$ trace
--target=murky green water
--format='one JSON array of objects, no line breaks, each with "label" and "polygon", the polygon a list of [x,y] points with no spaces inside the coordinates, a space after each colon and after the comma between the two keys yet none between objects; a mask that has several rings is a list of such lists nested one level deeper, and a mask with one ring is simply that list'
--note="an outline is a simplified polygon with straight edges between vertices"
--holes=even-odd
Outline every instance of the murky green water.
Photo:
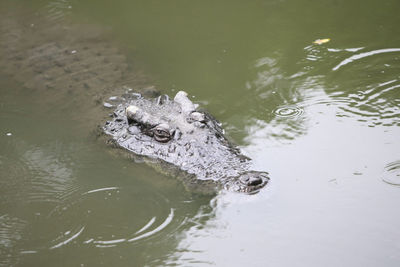
[{"label": "murky green water", "polygon": [[[0,6],[0,149],[0,265],[11,266],[298,266],[398,266],[400,261],[400,215],[398,211],[400,196],[400,4],[396,1],[152,1],[3,1]],[[107,111],[102,106],[102,100],[118,93],[123,85],[135,88],[152,85],[171,96],[178,90],[184,90],[222,122],[227,133],[255,162],[255,167],[270,172],[272,183],[255,196],[222,193],[214,197],[193,195],[173,178],[163,176],[144,164],[133,162],[114,152],[95,137],[95,126],[104,122]],[[313,44],[316,39],[331,38],[327,43]],[[72,63],[66,67],[61,64],[70,58]],[[58,57],[50,57],[51,51],[58,53]]]}]

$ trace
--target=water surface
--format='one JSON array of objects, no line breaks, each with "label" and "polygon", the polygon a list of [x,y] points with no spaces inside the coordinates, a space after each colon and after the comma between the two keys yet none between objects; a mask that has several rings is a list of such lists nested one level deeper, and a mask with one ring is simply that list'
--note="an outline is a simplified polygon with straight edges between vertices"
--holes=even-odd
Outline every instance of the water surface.
[{"label": "water surface", "polygon": [[[400,216],[396,209],[400,198],[400,26],[399,1],[246,1],[112,1],[43,0],[39,1],[5,1],[1,4],[0,117],[0,266],[53,266],[62,263],[66,266],[245,266],[397,266],[400,261]],[[271,183],[258,194],[252,196],[222,192],[215,196],[196,195],[186,191],[177,179],[164,176],[142,163],[129,160],[96,139],[96,126],[104,121],[109,111],[102,106],[103,101],[120,93],[125,86],[136,89],[152,85],[169,95],[184,90],[222,122],[227,134],[254,162],[255,168],[270,172]],[[57,65],[66,58],[81,62],[84,66],[71,63],[72,69]],[[42,53],[50,55],[47,60],[38,62],[34,57]],[[314,40],[330,38],[329,42],[317,45]]]}]

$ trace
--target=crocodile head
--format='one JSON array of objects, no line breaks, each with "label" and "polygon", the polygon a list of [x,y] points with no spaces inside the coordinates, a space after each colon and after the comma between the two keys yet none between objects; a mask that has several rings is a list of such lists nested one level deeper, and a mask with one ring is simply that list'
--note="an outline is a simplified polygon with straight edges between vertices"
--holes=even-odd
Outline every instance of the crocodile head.
[{"label": "crocodile head", "polygon": [[198,181],[198,186],[202,186],[202,182],[207,181],[214,183],[216,188],[224,188],[231,191],[250,193],[254,193],[267,184],[268,180],[268,173],[259,171],[251,170],[251,160],[242,154],[238,148],[233,145],[225,138],[223,129],[218,121],[205,111],[199,110],[197,105],[192,103],[185,92],[181,91],[171,100],[166,94],[153,99],[147,99],[138,94],[127,94],[114,111],[112,120],[108,121],[104,127],[105,133],[111,135],[118,146],[128,150],[136,155],[163,161],[194,177],[190,183]]}]

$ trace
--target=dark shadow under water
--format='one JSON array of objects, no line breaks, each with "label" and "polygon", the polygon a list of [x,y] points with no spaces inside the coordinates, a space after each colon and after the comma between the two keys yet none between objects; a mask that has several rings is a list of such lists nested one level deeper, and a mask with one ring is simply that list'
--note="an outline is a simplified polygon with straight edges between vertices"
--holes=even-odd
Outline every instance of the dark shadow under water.
[{"label": "dark shadow under water", "polygon": [[1,80],[0,89],[0,119],[2,126],[0,141],[0,204],[1,208],[0,221],[0,265],[37,266],[55,266],[61,261],[67,265],[111,265],[117,262],[121,265],[161,265],[169,253],[175,249],[181,232],[195,225],[200,225],[213,215],[209,202],[212,196],[198,196],[185,191],[182,185],[174,179],[158,174],[143,164],[139,164],[113,154],[105,144],[100,144],[93,135],[97,126],[103,123],[110,110],[103,108],[103,100],[123,92],[129,87],[136,90],[148,86],[148,80],[139,69],[127,64],[127,59],[110,36],[108,30],[98,26],[70,22],[67,14],[48,17],[40,9],[37,13],[18,4],[5,2],[1,4],[0,27]]}]

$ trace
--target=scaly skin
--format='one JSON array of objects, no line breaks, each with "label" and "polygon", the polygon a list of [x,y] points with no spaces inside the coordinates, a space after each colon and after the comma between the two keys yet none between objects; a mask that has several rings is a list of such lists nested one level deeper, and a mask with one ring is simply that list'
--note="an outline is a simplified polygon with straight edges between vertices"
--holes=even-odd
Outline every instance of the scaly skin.
[{"label": "scaly skin", "polygon": [[253,193],[257,192],[269,182],[268,173],[251,170],[251,160],[242,154],[238,148],[233,145],[225,138],[219,122],[206,112],[197,110],[197,106],[188,99],[186,93],[181,91],[177,93],[173,101],[168,96],[163,95],[155,99],[145,99],[141,95],[132,93],[124,95],[113,114],[112,120],[107,121],[103,129],[106,134],[111,135],[113,140],[116,145],[137,155],[157,161],[168,163],[169,167],[164,167],[164,169],[177,169],[183,171],[184,175],[182,179],[187,186],[196,191],[205,191],[196,189],[196,184],[200,187],[206,185],[209,191],[211,183],[214,190],[225,189],[236,192]]}]

